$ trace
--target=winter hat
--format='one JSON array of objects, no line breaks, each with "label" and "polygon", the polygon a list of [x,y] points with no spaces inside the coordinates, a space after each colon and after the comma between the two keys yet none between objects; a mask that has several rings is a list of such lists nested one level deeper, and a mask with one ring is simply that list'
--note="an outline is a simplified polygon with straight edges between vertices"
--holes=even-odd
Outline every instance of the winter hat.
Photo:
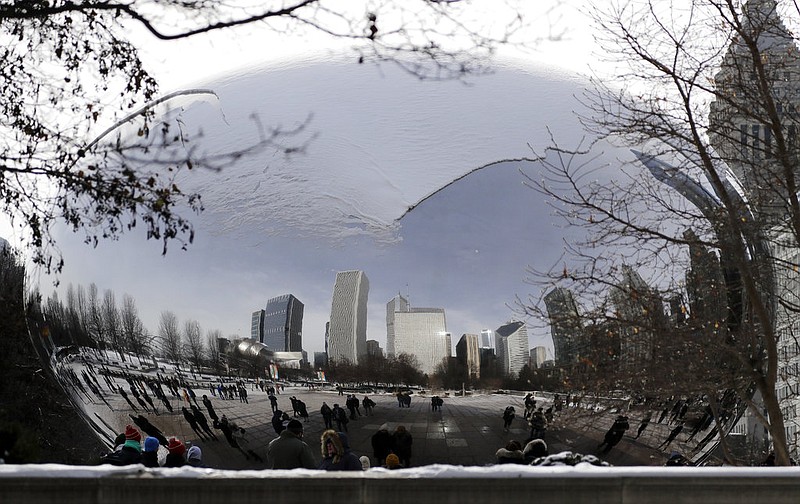
[{"label": "winter hat", "polygon": [[187,461],[192,465],[199,465],[202,461],[202,452],[199,446],[193,446],[188,449],[187,454]]},{"label": "winter hat", "polygon": [[397,468],[400,466],[400,462],[399,458],[396,454],[391,454],[387,455],[385,463],[387,468],[392,469]]},{"label": "winter hat", "polygon": [[154,452],[158,450],[160,444],[157,438],[153,437],[146,437],[144,444],[144,452]]},{"label": "winter hat", "polygon": [[289,431],[297,434],[303,432],[303,424],[297,420],[293,419],[287,423],[286,428]]},{"label": "winter hat", "polygon": [[365,470],[370,469],[371,466],[369,457],[365,456],[361,456],[359,459],[360,463],[361,461],[362,470]]},{"label": "winter hat", "polygon": [[128,424],[125,429],[125,436],[126,440],[133,440],[139,442],[141,441],[141,434],[138,429],[133,426]]},{"label": "winter hat", "polygon": [[172,454],[183,455],[186,449],[184,444],[176,438],[173,437],[169,439],[169,443],[167,447],[168,451]]}]

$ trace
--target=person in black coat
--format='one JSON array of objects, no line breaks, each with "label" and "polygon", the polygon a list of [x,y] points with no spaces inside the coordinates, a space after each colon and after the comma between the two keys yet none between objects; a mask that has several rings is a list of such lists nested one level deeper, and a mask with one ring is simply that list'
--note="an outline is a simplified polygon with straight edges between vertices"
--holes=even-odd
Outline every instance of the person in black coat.
[{"label": "person in black coat", "polygon": [[376,466],[381,466],[385,465],[385,460],[388,455],[392,453],[394,441],[393,436],[388,431],[388,425],[384,423],[380,427],[378,431],[372,436],[371,441],[374,457],[376,461]]},{"label": "person in black coat", "polygon": [[331,408],[327,405],[324,401],[320,410],[320,413],[323,418],[324,423],[326,429],[332,429],[332,424],[333,412]]},{"label": "person in black coat", "polygon": [[403,467],[407,468],[411,467],[410,458],[411,460],[412,450],[413,438],[410,432],[409,433],[403,425],[398,425],[393,434],[393,447],[394,453],[398,456]]},{"label": "person in black coat", "polygon": [[614,446],[620,442],[623,437],[625,432],[629,427],[628,417],[623,415],[619,415],[612,426],[605,435],[603,442],[598,445],[598,449],[605,446],[602,453],[608,453]]}]

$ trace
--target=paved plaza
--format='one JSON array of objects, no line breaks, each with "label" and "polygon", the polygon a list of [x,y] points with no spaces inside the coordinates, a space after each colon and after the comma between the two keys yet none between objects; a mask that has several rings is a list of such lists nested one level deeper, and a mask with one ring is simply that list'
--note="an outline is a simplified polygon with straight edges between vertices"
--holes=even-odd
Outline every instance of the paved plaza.
[{"label": "paved plaza", "polygon": [[[376,403],[372,416],[361,416],[348,423],[348,435],[352,449],[358,455],[372,456],[371,437],[384,422],[392,432],[397,425],[404,425],[413,437],[412,466],[446,464],[480,466],[495,463],[495,452],[513,438],[523,443],[530,433],[527,423],[521,416],[524,410],[523,395],[485,393],[460,397],[442,392],[436,393],[445,400],[440,412],[431,410],[430,394],[413,394],[410,408],[400,408],[394,395],[387,393],[368,394]],[[245,434],[237,440],[245,451],[252,450],[258,457],[246,457],[227,443],[219,430],[215,430],[219,440],[201,440],[184,419],[180,407],[185,405],[182,399],[170,397],[174,412],[168,413],[159,402],[159,416],[138,410],[168,437],[174,436],[202,447],[205,466],[226,469],[265,469],[266,447],[276,436],[271,423],[272,413],[267,394],[249,384],[248,404],[237,400],[224,400],[212,395],[208,389],[195,389],[201,409],[206,413],[200,400],[204,394],[210,398],[218,415],[226,415],[230,421],[245,429]],[[587,409],[567,408],[558,413],[548,428],[546,439],[551,453],[566,451],[596,454],[598,444],[615,417],[615,412],[589,413]],[[671,427],[653,424],[640,440],[633,440],[637,421],[632,418],[630,430],[621,443],[602,458],[613,465],[662,465],[666,459],[667,452],[655,450],[654,446],[666,437]],[[319,441],[324,425],[319,410],[323,402],[344,406],[345,397],[336,392],[288,386],[277,396],[280,409],[292,415],[290,397],[294,396],[306,403],[310,417],[305,424],[305,439],[319,461]],[[102,400],[88,400],[88,396],[82,396],[87,417],[95,422],[95,429],[108,439],[132,422],[128,415],[134,411],[120,395],[107,393]],[[503,431],[502,411],[509,405],[514,406],[518,414],[508,432]],[[538,397],[539,406],[548,407],[548,398]],[[124,381],[118,379],[116,384],[126,386]]]}]

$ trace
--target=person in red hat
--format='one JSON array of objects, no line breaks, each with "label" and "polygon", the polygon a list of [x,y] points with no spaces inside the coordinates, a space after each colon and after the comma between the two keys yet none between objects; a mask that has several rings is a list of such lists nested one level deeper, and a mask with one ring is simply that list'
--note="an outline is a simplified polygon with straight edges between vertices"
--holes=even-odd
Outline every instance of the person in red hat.
[{"label": "person in red hat", "polygon": [[171,437],[168,442],[167,448],[169,452],[166,457],[164,467],[181,467],[186,464],[186,460],[184,456],[186,449],[185,445],[178,439],[174,437]]},{"label": "person in red hat", "polygon": [[137,464],[141,462],[141,432],[130,424],[126,426],[124,434],[125,438],[125,442],[120,449],[106,455],[101,458],[101,463],[119,466]]}]

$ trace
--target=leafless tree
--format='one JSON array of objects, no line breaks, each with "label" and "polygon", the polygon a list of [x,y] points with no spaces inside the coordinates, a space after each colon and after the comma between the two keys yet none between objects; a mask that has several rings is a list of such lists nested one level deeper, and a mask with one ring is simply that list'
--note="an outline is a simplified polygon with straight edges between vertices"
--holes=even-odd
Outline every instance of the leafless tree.
[{"label": "leafless tree", "polygon": [[210,330],[207,335],[207,360],[211,368],[214,369],[217,374],[222,374],[223,366],[222,354],[220,348],[220,340],[223,336],[221,330]]},{"label": "leafless tree", "polygon": [[199,323],[195,320],[188,320],[184,322],[183,337],[185,352],[189,360],[197,371],[202,366],[205,352],[202,336],[202,330]]},{"label": "leafless tree", "polygon": [[124,349],[124,340],[122,327],[119,310],[116,303],[116,299],[112,290],[108,289],[104,291],[102,306],[102,311],[103,321],[111,348],[116,351],[123,361],[126,359]]},{"label": "leafless tree", "polygon": [[125,293],[119,315],[123,342],[126,350],[136,355],[140,358],[150,354],[150,342],[151,338],[143,324],[139,316],[135,301],[132,296]]},{"label": "leafless tree", "polygon": [[[688,333],[702,344],[690,348],[704,359],[697,367],[716,366],[729,372],[719,387],[732,386],[769,431],[778,463],[789,465],[789,451],[779,390],[788,382],[778,374],[799,349],[789,330],[797,313],[798,260],[797,245],[800,234],[800,208],[797,197],[797,101],[794,82],[800,77],[799,51],[780,14],[798,16],[797,8],[778,9],[774,0],[729,1],[725,0],[694,0],[681,10],[658,1],[632,1],[596,3],[592,12],[597,30],[598,45],[607,51],[615,70],[614,76],[597,76],[582,99],[586,112],[581,115],[582,124],[593,137],[636,150],[613,171],[598,165],[594,145],[563,147],[556,140],[542,156],[543,175],[530,175],[530,184],[553,200],[556,214],[588,232],[585,241],[568,243],[568,258],[552,270],[532,272],[537,284],[566,285],[588,305],[601,306],[603,293],[619,283],[623,264],[639,267],[664,301],[687,296],[686,275],[696,251],[713,254],[717,263],[700,276],[724,279],[723,312],[703,313],[701,299],[674,304],[673,317],[684,311],[694,326]],[[612,307],[600,316],[629,327],[641,322]],[[682,365],[696,355],[688,353],[674,365]],[[757,391],[763,406],[752,401],[752,390]],[[654,331],[655,339],[671,336]]]},{"label": "leafless tree", "polygon": [[179,366],[183,359],[183,346],[181,340],[181,334],[177,317],[172,311],[162,311],[159,322],[158,335],[160,339],[160,346],[163,356],[173,363]]}]

